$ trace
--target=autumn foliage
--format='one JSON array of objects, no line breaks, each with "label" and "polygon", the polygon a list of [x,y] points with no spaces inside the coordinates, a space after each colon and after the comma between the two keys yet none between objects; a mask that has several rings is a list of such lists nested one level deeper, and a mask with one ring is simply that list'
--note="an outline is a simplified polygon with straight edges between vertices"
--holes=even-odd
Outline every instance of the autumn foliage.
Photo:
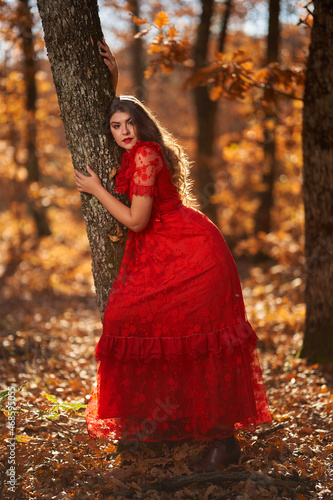
[{"label": "autumn foliage", "polygon": [[180,35],[175,26],[171,26],[167,13],[162,11],[157,14],[153,22],[149,23],[147,18],[142,19],[132,16],[133,22],[139,26],[147,26],[136,35],[137,39],[147,35],[153,27],[158,28],[158,34],[148,44],[147,53],[152,56],[144,76],[148,78],[160,71],[168,75],[178,65],[186,69],[191,68],[193,73],[185,79],[184,89],[201,85],[208,85],[210,89],[210,98],[214,101],[222,97],[227,97],[228,99],[243,98],[251,88],[257,88],[264,91],[263,99],[267,102],[274,101],[276,93],[302,100],[302,91],[304,84],[304,65],[300,64],[289,67],[276,63],[272,63],[262,68],[256,68],[253,57],[246,50],[239,50],[226,54],[215,52],[213,59],[209,64],[201,68],[195,68],[194,63],[190,56],[191,45],[186,37]]}]

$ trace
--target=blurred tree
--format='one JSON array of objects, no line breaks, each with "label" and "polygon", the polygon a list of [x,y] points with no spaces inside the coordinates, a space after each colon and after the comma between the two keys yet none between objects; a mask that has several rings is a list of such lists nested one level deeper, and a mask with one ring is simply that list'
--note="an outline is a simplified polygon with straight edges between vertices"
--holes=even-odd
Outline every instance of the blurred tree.
[{"label": "blurred tree", "polygon": [[[40,179],[40,174],[36,144],[36,102],[37,98],[36,81],[36,65],[34,45],[33,24],[33,17],[29,0],[18,0],[17,7],[17,25],[19,29],[19,36],[22,42],[24,76],[26,92],[27,126],[26,135],[27,157],[26,162],[26,166],[28,173],[28,205],[33,215],[39,237],[51,234],[46,214],[46,210],[41,203],[39,197],[33,196],[30,188],[33,183],[39,183]],[[35,193],[39,191],[34,190]]]},{"label": "blurred tree", "polygon": [[224,51],[225,44],[227,32],[228,23],[231,15],[233,3],[233,0],[226,0],[225,2],[225,6],[221,22],[220,34],[218,42],[218,49],[217,47],[218,52],[223,53]]},{"label": "blurred tree", "polygon": [[[108,190],[112,192],[113,178],[116,172],[117,160],[116,155],[102,130],[105,109],[113,93],[109,72],[99,53],[100,47],[99,43],[103,38],[98,12],[97,0],[72,0],[68,3],[61,0],[37,0],[38,7],[42,22],[45,40],[67,140],[75,168],[86,174],[87,163],[97,173]],[[102,316],[110,289],[123,255],[123,230],[107,210],[91,195],[83,193],[81,196],[83,213],[86,225],[92,256],[93,275],[100,309]],[[124,203],[126,198],[120,197]]]},{"label": "blurred tree", "polygon": [[306,82],[304,96],[303,127],[303,159],[304,163],[303,186],[305,221],[306,288],[305,294],[306,308],[305,334],[301,355],[312,363],[333,363],[333,357],[333,227],[333,50],[333,5],[331,0],[314,0],[313,23],[310,48],[306,74]]},{"label": "blurred tree", "polygon": [[[218,101],[214,101],[210,99],[208,87],[205,85],[198,85],[193,90],[197,120],[197,162],[196,177],[197,185],[196,194],[200,202],[202,211],[217,225],[217,216],[216,205],[212,204],[209,198],[215,194],[215,178],[212,166],[214,155],[214,146],[216,135],[216,119],[218,107]],[[211,28],[211,24],[214,8],[214,0],[201,0],[202,8],[200,20],[198,25],[196,41],[194,48],[194,61],[196,69],[205,67],[208,63],[208,56]],[[227,27],[231,12],[232,4],[232,0],[226,0],[221,23],[220,35],[218,41],[218,51],[223,53],[226,36]]]},{"label": "blurred tree", "polygon": [[[134,38],[131,44],[132,67],[133,81],[134,85],[134,89],[133,93],[140,101],[144,101],[146,97],[146,90],[144,80],[145,80],[144,75],[145,65],[144,58],[143,41],[141,37],[136,37],[140,32],[140,26],[134,23],[131,23],[134,31]],[[135,17],[140,18],[140,0],[128,0],[128,9]]]},{"label": "blurred tree", "polygon": [[[268,233],[271,231],[271,213],[273,202],[273,192],[276,168],[276,142],[275,138],[276,124],[276,112],[270,103],[265,103],[264,112],[265,112],[264,125],[264,151],[263,172],[261,184],[261,191],[259,194],[259,205],[255,219],[255,232],[262,231]],[[279,57],[280,31],[279,15],[280,9],[280,0],[269,0],[269,26],[267,40],[266,65],[278,61]]]}]

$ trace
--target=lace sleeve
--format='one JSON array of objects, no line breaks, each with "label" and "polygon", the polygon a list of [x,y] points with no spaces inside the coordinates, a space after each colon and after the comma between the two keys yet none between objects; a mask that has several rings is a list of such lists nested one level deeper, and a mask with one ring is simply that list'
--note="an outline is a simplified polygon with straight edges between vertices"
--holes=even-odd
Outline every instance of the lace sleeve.
[{"label": "lace sleeve", "polygon": [[162,163],[161,153],[157,147],[153,145],[145,145],[137,150],[134,161],[135,165],[133,177],[133,181],[131,187],[131,193],[140,196],[147,194],[152,197],[157,195],[156,178],[157,173],[161,170],[163,164]]}]

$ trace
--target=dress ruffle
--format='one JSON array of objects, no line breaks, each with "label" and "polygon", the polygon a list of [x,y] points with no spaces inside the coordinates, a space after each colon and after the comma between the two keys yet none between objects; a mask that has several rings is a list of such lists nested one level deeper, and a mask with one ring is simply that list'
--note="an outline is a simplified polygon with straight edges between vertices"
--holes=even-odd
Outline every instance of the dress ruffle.
[{"label": "dress ruffle", "polygon": [[132,194],[141,196],[145,194],[147,194],[150,196],[157,196],[158,192],[157,191],[157,187],[155,186],[146,186],[133,183],[132,186]]},{"label": "dress ruffle", "polygon": [[124,337],[118,337],[102,335],[96,348],[95,356],[97,361],[107,358],[115,358],[119,360],[141,360],[147,363],[153,359],[158,359],[160,358],[165,360],[180,359],[187,355],[196,360],[199,356],[209,353],[216,356],[222,356],[227,348],[231,353],[236,346],[255,346],[257,342],[258,338],[248,320],[244,324],[221,328],[220,330],[207,334],[196,334],[183,337],[158,337],[154,338]]}]

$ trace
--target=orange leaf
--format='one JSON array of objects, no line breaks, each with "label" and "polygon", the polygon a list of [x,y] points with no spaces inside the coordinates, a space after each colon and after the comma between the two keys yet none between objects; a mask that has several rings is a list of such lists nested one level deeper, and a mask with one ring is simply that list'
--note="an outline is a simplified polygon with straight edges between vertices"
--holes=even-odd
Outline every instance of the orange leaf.
[{"label": "orange leaf", "polygon": [[123,231],[117,222],[117,230],[116,228],[117,236],[121,237],[122,235],[123,237]]},{"label": "orange leaf", "polygon": [[152,75],[154,71],[152,66],[150,66],[144,71],[144,75],[145,79],[149,79]]},{"label": "orange leaf", "polygon": [[161,46],[154,43],[150,45],[148,50],[148,54],[151,54],[160,53],[164,51],[164,48]]},{"label": "orange leaf", "polygon": [[156,16],[154,20],[154,24],[160,29],[164,26],[168,26],[169,24],[169,17],[167,13],[163,11],[160,11]]},{"label": "orange leaf", "polygon": [[163,63],[161,63],[161,69],[164,74],[171,74],[172,72],[172,68]]},{"label": "orange leaf", "polygon": [[149,21],[145,18],[139,18],[137,17],[132,14],[131,15],[132,21],[137,25],[139,26],[144,24],[148,22]]},{"label": "orange leaf", "polygon": [[178,32],[176,28],[173,25],[172,28],[171,26],[167,32],[167,36],[172,40],[178,36]]},{"label": "orange leaf", "polygon": [[108,234],[110,235],[108,235],[111,241],[113,242],[117,242],[121,239],[117,236],[113,235]]},{"label": "orange leaf", "polygon": [[112,453],[116,452],[117,448],[117,446],[110,444],[104,449],[105,454],[106,453]]},{"label": "orange leaf", "polygon": [[209,96],[212,101],[214,101],[218,100],[222,93],[222,87],[220,85],[213,87],[209,92]]},{"label": "orange leaf", "polygon": [[117,171],[117,170],[114,166],[111,170],[110,174],[109,175],[110,179],[111,179],[116,175]]}]

